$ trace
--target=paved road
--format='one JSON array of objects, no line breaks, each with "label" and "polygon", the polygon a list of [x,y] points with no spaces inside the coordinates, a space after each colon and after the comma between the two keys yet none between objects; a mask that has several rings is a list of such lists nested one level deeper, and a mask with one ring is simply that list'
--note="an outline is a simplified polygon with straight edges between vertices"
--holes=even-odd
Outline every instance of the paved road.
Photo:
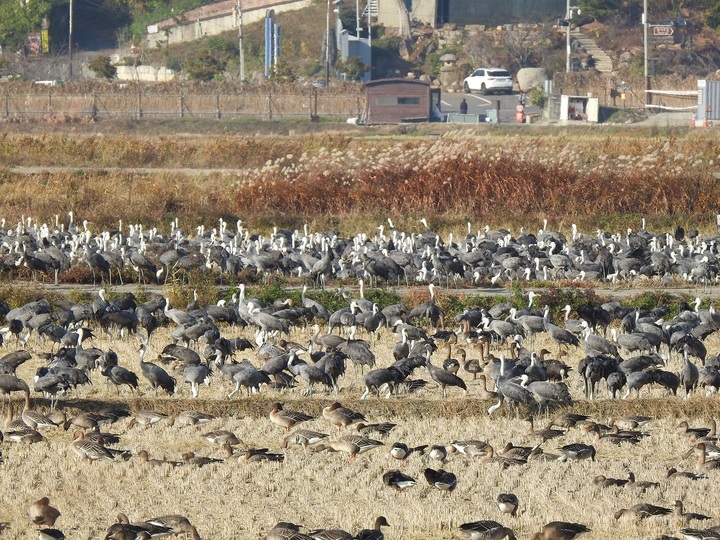
[{"label": "paved road", "polygon": [[[645,292],[660,292],[671,295],[680,296],[686,296],[715,297],[720,296],[720,286],[701,288],[679,286],[675,287],[654,287],[649,284],[639,284],[635,286],[621,286],[613,288],[601,287],[592,290],[601,298],[628,298],[637,296]],[[12,282],[13,287],[25,285],[35,288],[40,287],[50,292],[54,292],[66,295],[77,290],[95,295],[102,285],[68,284],[43,284]],[[441,295],[462,296],[490,296],[494,295],[511,296],[513,291],[506,288],[454,288],[446,289],[441,287],[436,289]],[[165,295],[172,284],[162,285],[145,285],[141,286],[135,283],[121,285],[112,285],[112,291],[118,293],[132,292],[137,293],[141,288],[145,292],[155,293]],[[419,285],[415,287],[390,287],[389,289],[402,295],[407,293],[409,289],[425,289],[426,285]],[[302,288],[298,286],[285,285],[286,289],[290,290]],[[229,286],[218,286],[219,289],[229,289]]]},{"label": "paved road", "polygon": [[[519,99],[519,94],[515,93],[510,95],[490,95],[484,96],[479,94],[451,93],[444,93],[442,96],[442,109],[443,113],[459,113],[461,100],[466,98],[468,105],[468,115],[486,114],[489,109],[496,107],[496,102],[500,100],[500,123],[515,123],[515,117],[516,109]],[[541,110],[537,107],[526,105],[525,110],[526,114],[539,114]]]}]

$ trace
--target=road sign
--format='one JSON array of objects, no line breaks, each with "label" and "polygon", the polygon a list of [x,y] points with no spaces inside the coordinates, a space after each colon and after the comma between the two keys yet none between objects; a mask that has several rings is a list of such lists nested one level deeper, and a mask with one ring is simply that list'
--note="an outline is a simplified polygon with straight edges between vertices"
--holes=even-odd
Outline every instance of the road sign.
[{"label": "road sign", "polygon": [[654,36],[672,36],[674,32],[673,26],[660,25],[662,26],[656,26],[652,27]]}]

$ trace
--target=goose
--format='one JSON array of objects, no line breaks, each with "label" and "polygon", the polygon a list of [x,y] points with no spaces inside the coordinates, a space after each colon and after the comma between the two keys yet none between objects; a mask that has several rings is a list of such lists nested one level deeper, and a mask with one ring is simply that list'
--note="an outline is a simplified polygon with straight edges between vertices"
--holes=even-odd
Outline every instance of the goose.
[{"label": "goose", "polygon": [[37,528],[46,527],[53,527],[57,519],[61,516],[61,512],[50,504],[50,500],[47,496],[42,498],[32,503],[28,510],[28,516],[30,520]]},{"label": "goose", "polygon": [[595,460],[596,450],[594,446],[581,443],[573,443],[557,448],[562,454],[561,461],[565,461],[569,459],[574,460],[580,460],[589,459],[593,462]]},{"label": "goose", "polygon": [[499,510],[503,513],[509,514],[513,517],[517,517],[517,512],[519,504],[518,498],[515,494],[511,493],[502,493],[497,496],[496,501]]},{"label": "goose", "polygon": [[326,434],[306,429],[299,429],[290,433],[283,438],[281,447],[286,449],[289,444],[298,444],[302,446],[304,450],[311,446],[321,442],[327,438],[329,434]]},{"label": "goose", "polygon": [[376,518],[374,525],[372,529],[363,529],[359,531],[355,536],[355,540],[384,540],[384,535],[381,530],[381,527],[386,526],[390,526],[387,520],[384,516],[380,516]]},{"label": "goose", "polygon": [[71,446],[72,450],[81,458],[93,461],[100,460],[114,460],[114,455],[104,446],[95,441],[85,438],[85,434],[81,431],[75,431],[73,436],[74,436]]},{"label": "goose", "polygon": [[479,521],[465,523],[460,525],[460,529],[466,534],[469,540],[502,540],[506,538],[509,540],[516,540],[513,530],[504,526],[496,521],[490,520],[483,520]]},{"label": "goose", "polygon": [[699,513],[689,512],[684,512],[684,505],[682,500],[676,500],[673,506],[673,514],[681,520],[683,524],[687,524],[690,521],[704,521],[714,519],[713,517]]},{"label": "goose", "polygon": [[367,420],[363,414],[344,407],[340,403],[336,402],[323,408],[323,417],[336,427],[339,431],[354,423]]},{"label": "goose", "polygon": [[385,485],[394,489],[398,493],[417,484],[416,480],[396,469],[393,470],[390,470],[383,474],[382,480]]},{"label": "goose", "polygon": [[315,419],[313,417],[301,412],[284,409],[283,404],[276,401],[271,407],[269,415],[271,422],[283,428],[286,433],[293,427],[298,424],[304,422]]},{"label": "goose", "polygon": [[583,533],[590,532],[592,530],[585,525],[571,522],[553,521],[544,525],[541,531],[533,534],[530,540],[573,540]]},{"label": "goose", "polygon": [[435,470],[431,468],[425,468],[423,473],[426,480],[430,486],[445,492],[447,494],[451,493],[457,486],[457,479],[456,475],[448,471],[441,469]]},{"label": "goose", "polygon": [[672,513],[671,509],[646,503],[638,503],[630,507],[617,510],[614,514],[614,518],[617,520],[626,515],[631,515],[640,520],[645,519],[650,517],[666,515]]},{"label": "goose", "polygon": [[381,441],[378,441],[364,436],[354,435],[348,435],[336,440],[332,440],[322,443],[333,450],[348,453],[350,461],[355,461],[358,454],[361,454],[385,444]]},{"label": "goose", "polygon": [[415,453],[423,454],[428,445],[422,445],[415,447],[410,447],[406,444],[402,442],[394,442],[389,451],[389,456],[395,459],[399,460],[403,460],[412,454]]},{"label": "goose", "polygon": [[195,527],[188,518],[179,514],[169,514],[146,520],[146,523],[163,527],[170,529],[172,533],[176,535],[183,534],[190,535],[193,540],[200,540],[200,537]]}]

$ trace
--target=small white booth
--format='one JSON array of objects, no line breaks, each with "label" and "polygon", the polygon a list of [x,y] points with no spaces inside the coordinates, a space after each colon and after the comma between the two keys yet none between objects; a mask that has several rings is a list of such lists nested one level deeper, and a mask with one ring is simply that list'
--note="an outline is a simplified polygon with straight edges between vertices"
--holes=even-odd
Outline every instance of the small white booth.
[{"label": "small white booth", "polygon": [[572,123],[573,122],[590,122],[597,123],[599,120],[599,99],[590,95],[582,96],[560,95],[560,113],[559,120],[562,122]]}]

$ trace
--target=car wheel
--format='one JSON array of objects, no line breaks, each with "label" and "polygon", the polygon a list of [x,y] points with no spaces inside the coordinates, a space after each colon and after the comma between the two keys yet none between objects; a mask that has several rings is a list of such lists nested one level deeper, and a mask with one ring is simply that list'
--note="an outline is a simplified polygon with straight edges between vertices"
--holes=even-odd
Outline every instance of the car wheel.
[{"label": "car wheel", "polygon": [[467,82],[465,82],[463,87],[464,91],[466,94],[470,94],[471,92],[471,90]]},{"label": "car wheel", "polygon": [[485,84],[483,83],[481,86],[480,91],[482,95],[487,95],[488,93],[488,91]]}]

